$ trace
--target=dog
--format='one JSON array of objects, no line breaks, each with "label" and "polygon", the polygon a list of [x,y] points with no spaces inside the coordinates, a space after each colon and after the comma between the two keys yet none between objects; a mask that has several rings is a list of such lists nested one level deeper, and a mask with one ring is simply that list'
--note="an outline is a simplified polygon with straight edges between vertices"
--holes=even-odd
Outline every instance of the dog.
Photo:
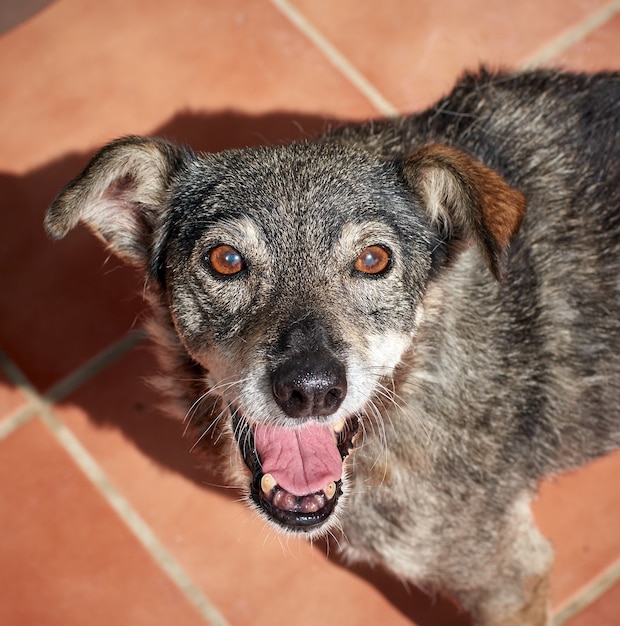
[{"label": "dog", "polygon": [[50,205],[45,224],[52,238],[60,238],[83,221],[114,253],[143,272],[153,316],[150,326],[167,379],[162,390],[191,424],[200,441],[260,515],[281,531],[316,537],[336,534],[348,560],[382,565],[402,579],[444,591],[461,603],[479,626],[540,626],[550,624],[547,593],[552,551],[531,520],[530,502],[542,477],[581,465],[620,446],[620,73],[579,74],[547,70],[512,72],[483,69],[463,75],[450,94],[426,111],[409,116],[339,126],[310,141],[202,155],[158,138],[125,137],[106,145]]}]

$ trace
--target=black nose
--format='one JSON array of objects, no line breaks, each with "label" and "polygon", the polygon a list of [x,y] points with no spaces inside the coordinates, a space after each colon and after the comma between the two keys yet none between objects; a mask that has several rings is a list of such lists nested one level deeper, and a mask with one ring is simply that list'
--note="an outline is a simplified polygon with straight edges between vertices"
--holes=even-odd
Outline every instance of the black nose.
[{"label": "black nose", "polygon": [[284,413],[290,417],[296,418],[331,415],[337,411],[346,395],[347,389],[347,383],[344,365],[338,360],[333,357],[318,353],[302,354],[291,358],[277,368],[272,375],[272,387],[275,400]]}]

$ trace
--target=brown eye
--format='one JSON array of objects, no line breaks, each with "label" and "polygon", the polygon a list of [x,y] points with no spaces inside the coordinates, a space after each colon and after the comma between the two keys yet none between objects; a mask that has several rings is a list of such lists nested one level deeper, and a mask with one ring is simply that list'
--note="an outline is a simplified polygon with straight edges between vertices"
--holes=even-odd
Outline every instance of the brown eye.
[{"label": "brown eye", "polygon": [[245,265],[243,258],[237,250],[231,246],[227,245],[219,245],[210,250],[208,254],[208,262],[213,271],[220,275],[227,276],[235,275],[244,269]]},{"label": "brown eye", "polygon": [[355,263],[355,270],[370,275],[377,275],[386,271],[390,266],[391,259],[390,252],[386,249],[377,245],[373,245],[364,249],[358,257]]}]

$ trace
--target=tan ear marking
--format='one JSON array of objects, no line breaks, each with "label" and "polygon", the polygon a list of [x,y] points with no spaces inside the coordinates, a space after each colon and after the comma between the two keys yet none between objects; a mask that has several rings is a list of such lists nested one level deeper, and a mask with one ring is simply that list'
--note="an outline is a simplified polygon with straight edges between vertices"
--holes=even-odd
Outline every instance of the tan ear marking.
[{"label": "tan ear marking", "polygon": [[522,194],[510,187],[500,175],[459,149],[439,144],[428,144],[415,151],[404,163],[404,172],[408,183],[422,198],[431,221],[440,226],[448,237],[456,235],[476,241],[492,273],[499,278],[503,274],[506,254],[510,243],[517,232],[525,214],[526,203]]}]

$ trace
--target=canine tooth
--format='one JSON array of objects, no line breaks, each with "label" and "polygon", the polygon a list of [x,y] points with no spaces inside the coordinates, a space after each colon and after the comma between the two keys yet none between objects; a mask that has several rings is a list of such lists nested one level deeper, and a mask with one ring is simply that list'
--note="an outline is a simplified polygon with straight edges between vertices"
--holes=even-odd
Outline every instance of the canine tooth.
[{"label": "canine tooth", "polygon": [[264,474],[261,480],[261,489],[265,495],[269,495],[272,490],[277,484],[277,482],[274,477],[270,474]]},{"label": "canine tooth", "polygon": [[345,419],[342,419],[341,421],[334,426],[334,432],[338,434],[342,432],[345,426]]},{"label": "canine tooth", "polygon": [[329,500],[331,500],[334,496],[336,492],[336,484],[333,480],[332,482],[328,483],[324,489],[324,493],[328,499]]}]

